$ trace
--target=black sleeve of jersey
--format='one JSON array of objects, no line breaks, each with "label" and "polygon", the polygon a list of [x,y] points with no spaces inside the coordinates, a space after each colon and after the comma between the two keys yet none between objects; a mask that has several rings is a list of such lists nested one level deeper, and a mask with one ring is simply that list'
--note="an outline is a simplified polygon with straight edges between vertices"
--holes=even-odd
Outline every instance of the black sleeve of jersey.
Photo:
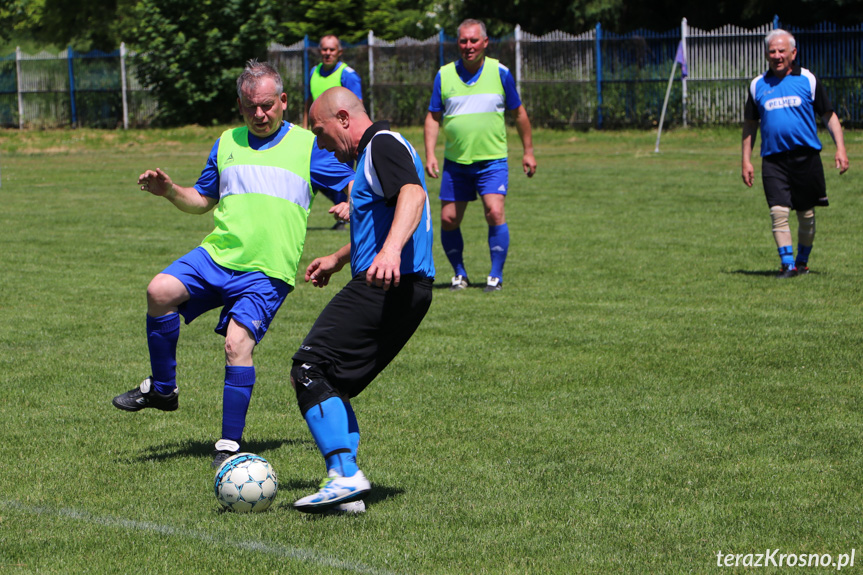
[{"label": "black sleeve of jersey", "polygon": [[380,182],[388,205],[395,205],[401,188],[407,184],[423,185],[415,168],[413,158],[407,148],[391,134],[379,134],[374,137],[371,152],[372,165],[377,173]]},{"label": "black sleeve of jersey", "polygon": [[744,120],[751,121],[760,121],[760,116],[758,108],[753,99],[751,93],[748,93],[744,111]]},{"label": "black sleeve of jersey", "polygon": [[816,78],[814,105],[814,110],[817,116],[822,117],[826,114],[834,111],[831,102],[824,86],[816,76]]}]

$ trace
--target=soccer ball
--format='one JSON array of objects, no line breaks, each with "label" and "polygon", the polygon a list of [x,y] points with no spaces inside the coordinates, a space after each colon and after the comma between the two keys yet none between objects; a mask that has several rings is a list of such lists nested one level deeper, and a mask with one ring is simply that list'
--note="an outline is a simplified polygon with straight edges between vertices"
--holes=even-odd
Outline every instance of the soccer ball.
[{"label": "soccer ball", "polygon": [[214,486],[216,499],[226,509],[237,512],[262,512],[269,508],[278,493],[278,482],[276,474],[271,466],[263,457],[250,453],[240,453],[225,460],[216,473]]}]

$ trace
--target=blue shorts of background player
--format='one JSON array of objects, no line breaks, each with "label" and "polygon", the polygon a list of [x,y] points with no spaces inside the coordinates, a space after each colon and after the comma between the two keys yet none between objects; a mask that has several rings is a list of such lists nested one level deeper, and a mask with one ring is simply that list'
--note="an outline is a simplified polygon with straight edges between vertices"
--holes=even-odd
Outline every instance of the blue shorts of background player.
[{"label": "blue shorts of background player", "polygon": [[494,194],[506,195],[508,184],[508,163],[506,159],[481,161],[471,164],[461,164],[445,159],[441,178],[440,199],[444,201],[452,201],[467,202],[477,200],[477,195]]},{"label": "blue shorts of background player", "polygon": [[292,286],[281,280],[272,278],[260,272],[241,272],[222,267],[215,263],[204,248],[199,247],[170,264],[162,273],[175,277],[183,283],[190,295],[190,299],[179,306],[178,312],[188,324],[207,311],[223,307],[215,332],[226,336],[228,323],[231,318],[246,328],[253,336],[256,343],[260,343],[282,303],[292,290]]},{"label": "blue shorts of background player", "polygon": [[441,179],[440,197],[442,204],[441,245],[454,271],[451,288],[455,290],[466,288],[469,282],[463,258],[464,243],[460,228],[467,203],[476,200],[478,194],[482,200],[488,228],[488,241],[491,264],[491,269],[486,282],[486,291],[497,291],[502,287],[503,270],[509,247],[509,229],[504,217],[504,203],[508,187],[508,161],[504,158],[477,162],[470,164],[461,164],[445,159]]}]

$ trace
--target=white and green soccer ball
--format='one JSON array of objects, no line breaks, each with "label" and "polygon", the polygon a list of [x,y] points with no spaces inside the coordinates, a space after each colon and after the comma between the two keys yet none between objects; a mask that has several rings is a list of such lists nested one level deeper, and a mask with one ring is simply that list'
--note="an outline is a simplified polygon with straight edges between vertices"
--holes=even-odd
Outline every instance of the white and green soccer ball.
[{"label": "white and green soccer ball", "polygon": [[237,512],[262,512],[269,508],[278,493],[278,480],[275,472],[267,460],[260,456],[250,453],[240,453],[225,460],[216,472],[214,488],[217,500],[226,509]]}]

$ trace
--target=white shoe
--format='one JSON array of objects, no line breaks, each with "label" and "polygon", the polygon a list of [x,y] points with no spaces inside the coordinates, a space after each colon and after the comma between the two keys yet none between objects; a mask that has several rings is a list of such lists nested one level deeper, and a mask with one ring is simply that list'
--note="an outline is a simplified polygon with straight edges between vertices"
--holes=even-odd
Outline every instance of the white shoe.
[{"label": "white shoe", "polygon": [[489,292],[500,291],[502,288],[502,280],[496,277],[488,276],[486,285],[483,292]]},{"label": "white shoe", "polygon": [[334,470],[330,470],[327,477],[321,484],[318,492],[300,499],[294,503],[294,508],[301,512],[312,513],[321,513],[339,505],[353,502],[360,499],[370,492],[371,486],[362,471],[357,471],[352,477],[341,477]]},{"label": "white shoe", "polygon": [[457,291],[462,290],[469,287],[469,281],[466,275],[455,275],[451,280],[450,291]]}]

